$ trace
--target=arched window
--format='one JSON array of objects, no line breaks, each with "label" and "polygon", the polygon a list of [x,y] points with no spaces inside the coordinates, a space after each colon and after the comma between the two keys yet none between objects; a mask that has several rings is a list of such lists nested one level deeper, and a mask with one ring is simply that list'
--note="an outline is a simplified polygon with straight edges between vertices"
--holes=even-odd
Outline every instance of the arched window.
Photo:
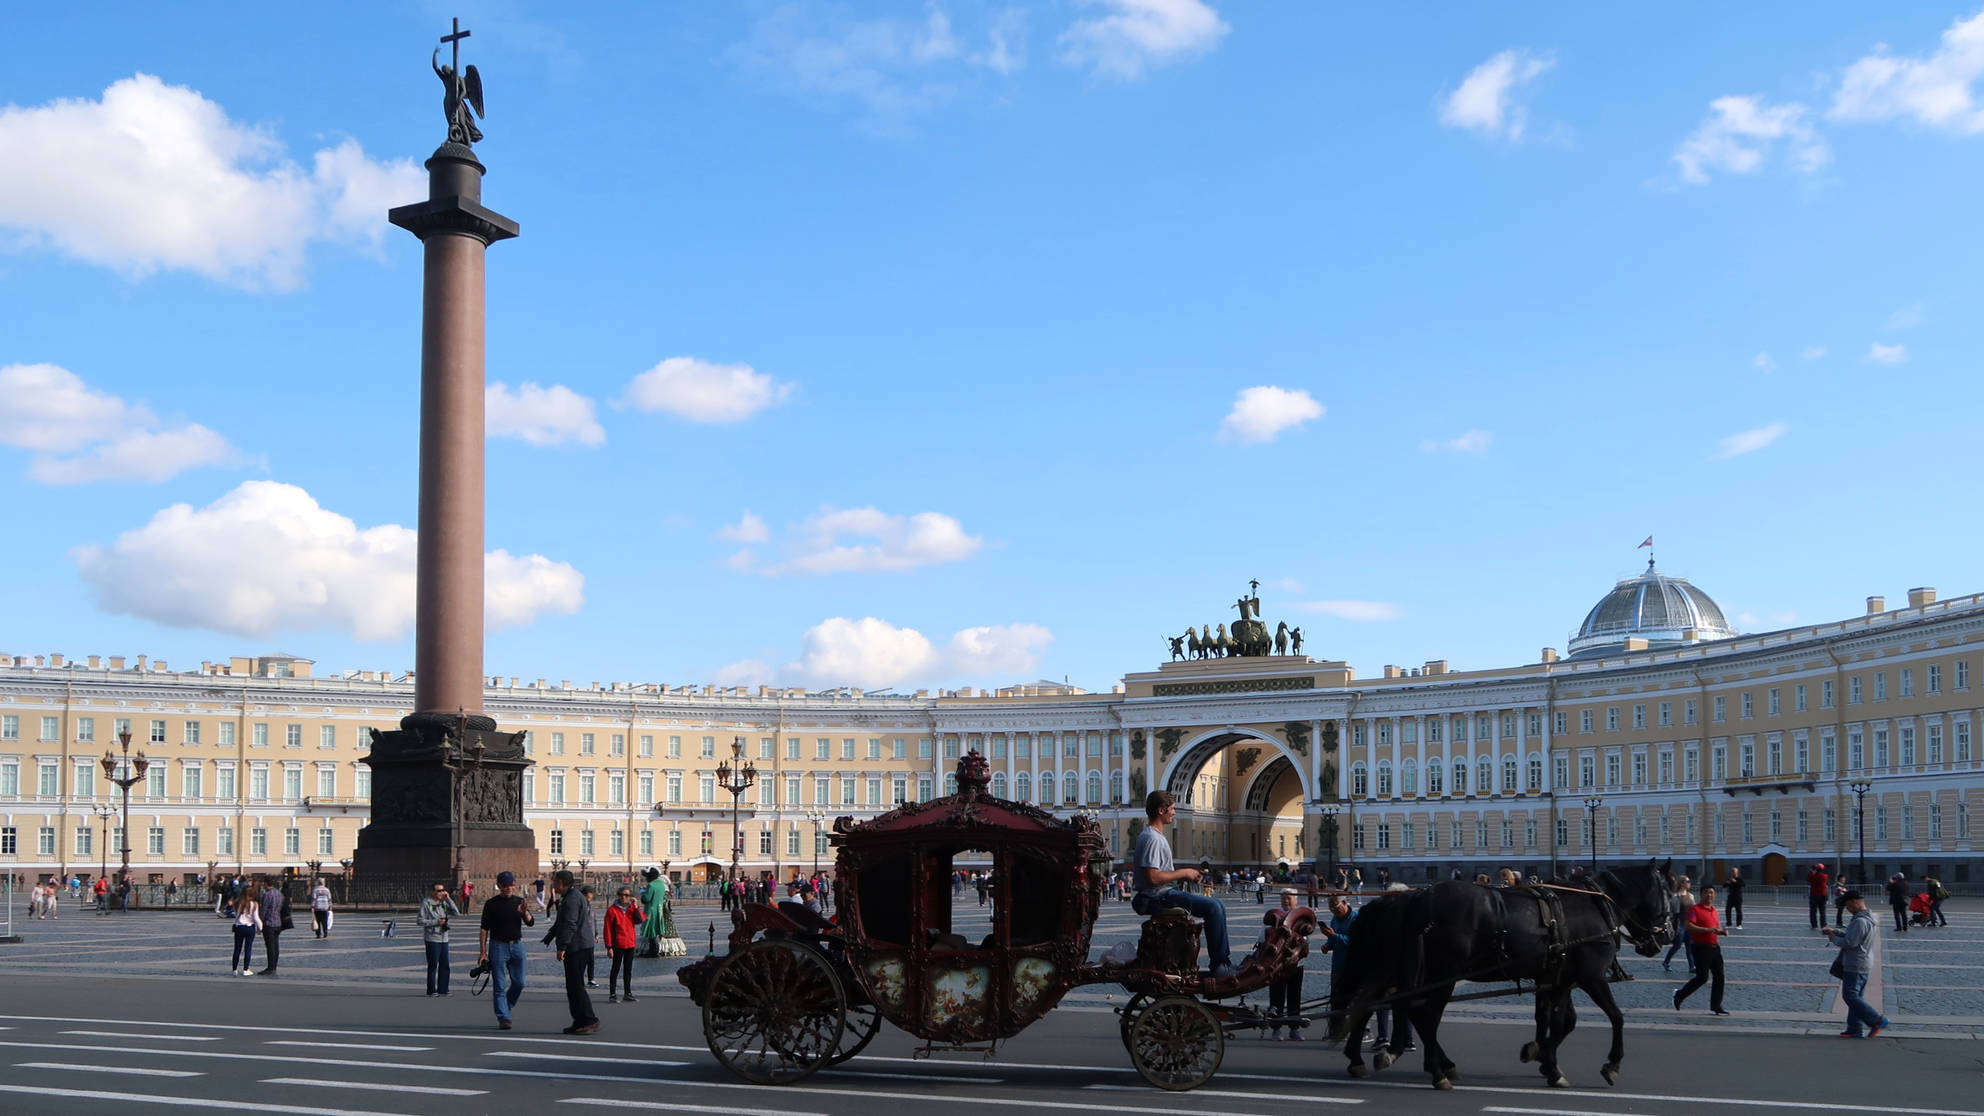
[{"label": "arched window", "polygon": [[1441,763],[1437,761],[1429,761],[1427,768],[1427,793],[1431,796],[1439,796],[1443,794],[1443,773],[1444,769]]},{"label": "arched window", "polygon": [[1018,801],[1025,801],[1031,798],[1032,782],[1030,772],[1020,771],[1014,777],[1014,799]]},{"label": "arched window", "polygon": [[1354,763],[1351,770],[1352,784],[1352,795],[1359,797],[1365,797],[1368,793],[1368,773],[1365,763],[1361,760]]},{"label": "arched window", "polygon": [[1465,759],[1458,759],[1453,762],[1452,769],[1452,795],[1466,795],[1468,786],[1468,766]]},{"label": "arched window", "polygon": [[1380,761],[1377,765],[1377,797],[1390,797],[1393,793],[1393,770],[1389,761]]},{"label": "arched window", "polygon": [[1043,772],[1037,786],[1037,801],[1039,805],[1049,806],[1053,804],[1055,796],[1055,778],[1053,772]]},{"label": "arched window", "polygon": [[1540,754],[1531,753],[1528,759],[1527,768],[1528,768],[1527,789],[1533,793],[1541,791],[1543,787],[1544,765]]},{"label": "arched window", "polygon": [[1064,775],[1063,782],[1063,804],[1068,805],[1075,805],[1079,803],[1080,787],[1080,779],[1074,772],[1069,772]]},{"label": "arched window", "polygon": [[1506,793],[1515,793],[1518,788],[1518,763],[1515,754],[1508,754],[1503,757],[1502,764],[1502,790]]},{"label": "arched window", "polygon": [[1492,793],[1495,785],[1493,760],[1485,756],[1478,761],[1476,788],[1478,793]]},{"label": "arched window", "polygon": [[1126,799],[1126,777],[1124,771],[1118,770],[1112,774],[1112,799],[1115,804],[1123,804]]},{"label": "arched window", "polygon": [[1087,801],[1092,804],[1100,804],[1103,799],[1103,781],[1100,772],[1091,772],[1087,779]]},{"label": "arched window", "polygon": [[994,797],[1007,798],[1007,775],[1003,772],[995,772],[991,778],[990,789],[991,793]]},{"label": "arched window", "polygon": [[1401,794],[1408,797],[1416,797],[1418,793],[1418,766],[1415,760],[1406,760],[1401,763],[1400,774],[1400,780]]}]

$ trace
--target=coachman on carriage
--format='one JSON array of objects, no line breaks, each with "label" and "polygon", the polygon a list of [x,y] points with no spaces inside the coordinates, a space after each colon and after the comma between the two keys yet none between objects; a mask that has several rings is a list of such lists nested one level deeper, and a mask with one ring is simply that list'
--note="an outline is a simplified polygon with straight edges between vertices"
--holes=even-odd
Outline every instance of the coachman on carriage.
[{"label": "coachman on carriage", "polygon": [[[1198,968],[1200,924],[1183,910],[1163,910],[1144,923],[1135,960],[1119,966],[1090,961],[1090,946],[1111,853],[1092,819],[1057,817],[1031,805],[991,797],[985,758],[974,751],[959,760],[956,795],[904,806],[863,824],[842,816],[833,823],[840,919],[832,923],[795,904],[745,904],[733,913],[727,953],[684,967],[678,975],[701,1010],[706,1040],[717,1059],[746,1081],[786,1084],[858,1054],[885,1020],[925,1041],[920,1053],[967,1049],[991,1052],[1055,1006],[1072,987],[1117,983],[1131,994],[1119,1027],[1134,1067],[1153,1085],[1172,1090],[1196,1088],[1217,1071],[1229,1031],[1263,1025],[1263,1015],[1221,1002],[1259,989],[1299,968],[1316,921],[1305,907],[1277,923],[1233,975],[1214,980]],[[967,852],[992,861],[992,931],[975,942],[954,931],[950,882],[955,862]]]}]

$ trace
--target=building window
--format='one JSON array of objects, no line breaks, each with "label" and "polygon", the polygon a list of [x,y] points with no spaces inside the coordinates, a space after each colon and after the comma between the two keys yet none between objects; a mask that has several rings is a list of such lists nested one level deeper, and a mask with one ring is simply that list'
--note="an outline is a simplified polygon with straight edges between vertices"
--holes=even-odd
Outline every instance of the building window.
[{"label": "building window", "polygon": [[1633,705],[1633,728],[1638,730],[1647,728],[1647,706],[1643,703]]},{"label": "building window", "polygon": [[1857,705],[1862,703],[1863,691],[1861,677],[1856,675],[1848,678],[1848,705]]},{"label": "building window", "polygon": [[1527,763],[1527,790],[1532,793],[1539,793],[1542,789],[1544,765],[1540,755],[1532,754]]},{"label": "building window", "polygon": [[[610,735],[610,754],[617,757],[625,755],[626,739],[625,734],[615,733]],[[761,758],[770,759],[771,757],[768,745]]]},{"label": "building window", "polygon": [[[715,737],[711,735],[706,735],[701,738],[700,749],[700,755],[704,758],[715,757]],[[822,758],[826,758],[823,754]]]},{"label": "building window", "polygon": [[580,831],[580,856],[591,858],[596,853],[595,838],[595,831],[588,828]]},{"label": "building window", "polygon": [[336,779],[337,771],[335,767],[327,766],[319,766],[317,773],[317,779],[316,794],[321,797],[330,798],[336,796]]},{"label": "building window", "polygon": [[1937,664],[1931,664],[1926,667],[1925,686],[1925,694],[1938,694],[1942,691],[1941,678],[1941,666]]},{"label": "building window", "polygon": [[[555,857],[562,857],[565,852],[565,835],[563,829],[552,829],[548,836],[548,854]],[[673,850],[679,855],[679,848]]]},{"label": "building window", "polygon": [[1953,672],[1954,676],[1953,683],[1956,690],[1964,691],[1969,688],[1968,678],[1969,668],[1967,660],[1959,659],[1953,665]]},{"label": "building window", "polygon": [[1617,732],[1620,724],[1619,712],[1618,707],[1607,707],[1606,712],[1606,730],[1609,732]]},{"label": "building window", "polygon": [[285,725],[285,748],[300,749],[302,745],[302,724],[290,723]]},{"label": "building window", "polygon": [[1563,818],[1557,818],[1555,824],[1555,833],[1556,843],[1560,848],[1569,846],[1570,842],[1569,837],[1568,820]]},{"label": "building window", "polygon": [[1568,714],[1559,710],[1553,716],[1553,730],[1555,734],[1562,735],[1568,733]]},{"label": "building window", "polygon": [[334,831],[327,826],[319,828],[317,838],[317,854],[321,857],[329,857],[335,854]]},{"label": "building window", "polygon": [[[678,735],[671,735],[668,740],[667,758],[678,759],[682,757],[682,738]],[[794,749],[788,758],[795,760],[799,758],[796,749],[797,741],[793,740]]]},{"label": "building window", "polygon": [[1874,701],[1881,702],[1887,700],[1887,677],[1885,671],[1877,671],[1874,676]]},{"label": "building window", "polygon": [[1621,783],[1620,774],[1621,768],[1620,757],[1615,754],[1610,754],[1605,757],[1606,787],[1619,787]]},{"label": "building window", "polygon": [[548,801],[553,804],[563,804],[565,800],[565,773],[561,771],[552,771],[547,774],[547,791]]},{"label": "building window", "polygon": [[1683,704],[1683,710],[1684,724],[1691,725],[1698,723],[1698,713],[1696,703],[1693,699],[1686,699]]},{"label": "building window", "polygon": [[637,754],[642,758],[654,758],[654,734],[640,734]]},{"label": "building window", "polygon": [[1899,697],[1908,698],[1914,696],[1914,680],[1912,668],[1901,668],[1899,672]]},{"label": "building window", "polygon": [[1664,701],[1658,705],[1658,724],[1663,727],[1672,726],[1672,703]]},{"label": "building window", "polygon": [[1380,761],[1377,765],[1377,796],[1382,797],[1390,797],[1393,792],[1392,766],[1388,761]]},{"label": "building window", "polygon": [[1587,734],[1594,732],[1594,719],[1592,710],[1587,709],[1580,711],[1580,733]]},{"label": "building window", "polygon": [[283,848],[284,855],[292,857],[300,856],[301,840],[300,828],[294,827],[288,827],[284,829]]},{"label": "building window", "polygon": [[590,756],[596,754],[596,734],[591,732],[582,732],[580,736],[580,756]]},{"label": "building window", "polygon": [[[1368,793],[1368,775],[1366,767],[1361,760],[1352,765],[1351,771],[1352,781],[1351,791],[1354,797],[1365,797]],[[1018,778],[1022,786],[1027,777],[1025,773],[1021,773]]]},{"label": "building window", "polygon": [[250,829],[250,856],[265,858],[268,854],[268,832],[266,828],[258,826]]},{"label": "building window", "polygon": [[[74,855],[79,858],[86,858],[94,855],[93,844],[94,830],[88,826],[79,826],[74,832]],[[12,849],[0,849],[0,853],[11,853]],[[13,832],[10,828],[6,833],[10,834]]]},{"label": "building window", "polygon": [[1596,770],[1594,757],[1588,753],[1579,756],[1579,786],[1585,788],[1590,788],[1596,785]]},{"label": "building window", "polygon": [[222,856],[232,856],[235,852],[235,833],[233,828],[228,826],[217,827],[216,842],[216,854]]},{"label": "building window", "polygon": [[550,732],[549,754],[556,755],[562,755],[565,751],[565,734],[561,731]]},{"label": "building window", "polygon": [[668,849],[670,857],[678,857],[682,855],[682,843],[680,831],[671,829],[668,839]]},{"label": "building window", "polygon": [[1712,699],[1712,721],[1718,723],[1726,721],[1726,696],[1718,695]]}]

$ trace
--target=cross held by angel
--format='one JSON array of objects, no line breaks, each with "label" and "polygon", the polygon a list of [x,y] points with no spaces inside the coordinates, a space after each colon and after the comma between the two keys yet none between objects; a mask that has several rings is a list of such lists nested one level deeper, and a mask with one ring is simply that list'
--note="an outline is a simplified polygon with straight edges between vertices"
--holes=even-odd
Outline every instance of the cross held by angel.
[{"label": "cross held by angel", "polygon": [[438,47],[434,50],[431,66],[444,85],[444,113],[448,121],[448,140],[454,143],[470,145],[483,139],[483,135],[475,123],[475,118],[485,116],[483,88],[477,68],[472,64],[463,69],[459,63],[460,40],[470,36],[472,32],[461,30],[457,18],[452,34],[441,37],[441,42],[453,46],[452,64],[444,65],[438,61]]}]

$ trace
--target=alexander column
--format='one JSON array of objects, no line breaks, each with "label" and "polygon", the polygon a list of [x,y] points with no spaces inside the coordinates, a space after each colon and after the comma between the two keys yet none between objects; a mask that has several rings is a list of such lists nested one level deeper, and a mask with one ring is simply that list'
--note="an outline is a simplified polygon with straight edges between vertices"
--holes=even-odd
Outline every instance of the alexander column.
[{"label": "alexander column", "polygon": [[452,64],[442,65],[436,49],[430,65],[443,84],[448,136],[428,160],[429,199],[390,210],[389,220],[422,240],[423,276],[414,710],[395,732],[375,732],[367,763],[374,769],[371,822],[358,835],[353,876],[366,898],[381,899],[418,895],[433,882],[475,880],[493,893],[493,875],[506,868],[530,879],[539,868],[535,840],[522,814],[523,733],[499,732],[483,709],[484,565],[484,386],[485,252],[490,244],[518,236],[518,224],[481,204],[482,165],[471,145],[483,138],[475,119],[483,114],[483,88],[476,66],[460,67],[461,41],[471,35],[456,21],[441,43],[451,48]]}]

